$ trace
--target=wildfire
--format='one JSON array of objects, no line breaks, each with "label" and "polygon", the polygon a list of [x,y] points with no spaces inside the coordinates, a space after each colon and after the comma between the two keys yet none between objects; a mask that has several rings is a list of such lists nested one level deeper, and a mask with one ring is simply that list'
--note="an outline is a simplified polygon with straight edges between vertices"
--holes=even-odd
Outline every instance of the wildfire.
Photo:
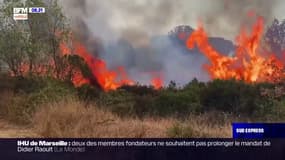
[{"label": "wildfire", "polygon": [[[188,38],[184,33],[177,36],[181,39],[186,39],[186,46],[190,49],[197,47],[208,59],[210,63],[203,66],[207,71],[212,79],[229,79],[233,78],[251,83],[252,82],[277,82],[285,78],[284,70],[285,62],[284,57],[281,61],[274,55],[276,54],[266,52],[261,46],[262,35],[264,26],[263,18],[258,18],[251,31],[249,32],[243,29],[236,39],[236,48],[234,56],[226,56],[220,53],[213,47],[211,45],[208,40],[208,36],[201,23],[198,27]],[[29,63],[22,63],[18,74],[24,75],[27,73],[35,73],[39,75],[45,75],[51,73],[56,78],[63,79],[69,75],[73,83],[76,87],[86,84],[93,84],[94,80],[99,84],[101,88],[105,91],[115,90],[124,85],[133,85],[134,81],[129,78],[124,68],[125,67],[119,67],[115,70],[109,70],[105,61],[94,56],[90,53],[84,45],[77,41],[73,40],[73,45],[74,49],[73,51],[64,43],[60,43],[60,52],[62,56],[75,54],[83,59],[92,73],[91,77],[85,77],[80,69],[71,69],[71,65],[66,67],[66,72],[60,73],[63,75],[58,75],[55,70],[55,62],[51,59],[45,64],[40,64],[35,67],[29,65]],[[163,85],[163,80],[160,76],[152,75],[151,83],[155,89],[160,89]],[[285,58],[285,50],[283,55]]]},{"label": "wildfire", "polygon": [[[74,42],[74,49],[75,47],[74,53],[84,59],[84,60],[88,66],[91,71],[93,76],[94,76],[101,87],[104,91],[108,91],[117,89],[123,85],[134,85],[133,81],[129,79],[123,67],[119,67],[117,71],[108,70],[106,63],[102,60],[93,56],[89,53],[85,47],[85,46],[78,42]],[[75,86],[79,86],[83,84],[87,84],[90,83],[89,81],[80,74],[76,74],[73,82]],[[69,49],[65,44],[60,44],[62,54],[66,55],[67,54],[71,54],[70,50]]]},{"label": "wildfire", "polygon": [[[37,67],[30,67],[29,63],[22,63],[18,72],[21,75],[26,75],[29,73],[33,73],[40,76],[44,76],[49,75],[55,78],[63,80],[69,77],[75,87],[79,87],[85,84],[93,84],[94,82],[97,84],[105,91],[115,90],[120,87],[124,85],[135,85],[134,81],[129,78],[126,71],[125,71],[124,67],[120,66],[115,70],[109,70],[105,61],[96,57],[89,53],[87,49],[84,45],[77,41],[73,39],[73,45],[74,51],[71,50],[66,43],[62,42],[59,47],[60,47],[60,52],[61,56],[72,55],[76,55],[82,58],[87,65],[91,72],[91,77],[85,77],[82,72],[80,68],[76,67],[75,68],[70,65],[65,66],[64,70],[60,73],[56,73],[56,67],[53,59],[48,60],[48,64],[38,64]],[[163,80],[156,76],[151,82],[155,89],[159,89],[163,86]],[[17,76],[12,71],[10,76]]]},{"label": "wildfire", "polygon": [[81,71],[76,70],[73,75],[72,77],[72,81],[75,87],[79,87],[85,84],[90,84],[90,80],[86,78],[82,75]]},{"label": "wildfire", "polygon": [[157,90],[162,88],[163,84],[163,80],[159,77],[156,77],[151,80],[152,86],[155,88],[153,89],[157,89]]},{"label": "wildfire", "polygon": [[247,82],[275,82],[276,80],[280,80],[285,77],[283,71],[284,65],[281,61],[276,58],[275,54],[265,53],[261,49],[260,45],[262,37],[263,29],[263,19],[260,17],[253,26],[252,30],[249,34],[243,29],[240,34],[236,40],[237,46],[234,57],[225,56],[214,49],[209,43],[207,34],[201,24],[199,25],[198,29],[193,32],[188,38],[186,42],[186,46],[190,49],[193,49],[196,45],[200,51],[207,57],[211,64],[205,64],[205,68],[210,75],[212,79],[229,79],[234,78],[238,80],[243,80]]}]

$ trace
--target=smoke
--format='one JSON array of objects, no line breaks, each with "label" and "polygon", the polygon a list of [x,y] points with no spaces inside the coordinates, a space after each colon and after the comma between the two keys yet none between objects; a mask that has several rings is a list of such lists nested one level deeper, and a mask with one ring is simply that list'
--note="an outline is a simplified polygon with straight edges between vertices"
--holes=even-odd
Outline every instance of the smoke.
[{"label": "smoke", "polygon": [[167,36],[167,33],[176,26],[183,24],[189,25],[195,28],[198,21],[202,21],[210,36],[219,36],[227,39],[234,40],[240,29],[241,25],[246,26],[250,26],[252,19],[248,18],[249,11],[254,11],[256,14],[264,17],[266,23],[271,23],[272,17],[282,18],[282,12],[285,8],[285,1],[281,0],[188,0],[110,0],[106,1],[102,0],[60,0],[66,15],[71,19],[72,25],[78,36],[87,45],[90,50],[96,51],[99,56],[106,60],[109,67],[114,68],[121,66],[125,66],[132,78],[144,83],[148,83],[150,76],[149,72],[161,72],[166,82],[173,80],[184,83],[196,77],[202,80],[208,80],[207,74],[201,69],[201,65],[206,62],[205,58],[196,53],[187,54],[183,53],[180,48],[174,45]]},{"label": "smoke", "polygon": [[250,27],[255,18],[254,15],[261,16],[264,18],[266,24],[272,23],[273,18],[285,18],[281,16],[281,12],[285,7],[285,2],[282,0],[270,0],[272,1],[264,0],[216,0],[212,2],[212,8],[206,14],[202,16],[201,20],[205,23],[206,28],[212,35],[216,35],[226,37],[233,40],[239,31],[241,26],[246,27]]},{"label": "smoke", "polygon": [[[146,36],[157,34],[167,33],[171,28],[179,24],[187,24],[195,27],[198,20],[200,20],[205,23],[205,28],[214,36],[222,36],[231,39],[238,33],[241,23],[245,21],[247,18],[246,14],[251,10],[264,17],[266,21],[270,21],[273,17],[282,18],[282,12],[285,8],[285,1],[281,0],[198,0],[179,0],[175,1],[171,0],[117,0],[110,0],[106,1],[102,0],[84,0],[80,1],[74,0],[61,0],[62,5],[69,16],[84,19],[88,26],[92,32],[105,40],[114,40],[115,38],[124,37],[128,39],[141,39],[140,33],[142,33]],[[131,31],[134,35],[124,33]]]}]

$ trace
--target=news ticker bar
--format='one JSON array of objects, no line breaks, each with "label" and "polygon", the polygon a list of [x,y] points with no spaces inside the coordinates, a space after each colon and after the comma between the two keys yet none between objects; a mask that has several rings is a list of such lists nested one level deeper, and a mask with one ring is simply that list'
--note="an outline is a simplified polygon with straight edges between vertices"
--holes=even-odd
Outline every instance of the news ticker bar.
[{"label": "news ticker bar", "polygon": [[170,158],[175,159],[225,159],[244,159],[244,157],[253,157],[260,160],[266,158],[276,159],[276,160],[284,158],[285,148],[285,139],[204,139],[206,138],[192,139],[187,139],[0,139],[0,155],[1,159],[38,159],[59,159],[63,160],[72,158],[73,159],[94,159],[95,156],[98,159],[129,159],[132,155],[131,159],[166,159]]},{"label": "news ticker bar", "polygon": [[285,138],[285,123],[234,123],[233,122],[232,127],[233,138]]}]

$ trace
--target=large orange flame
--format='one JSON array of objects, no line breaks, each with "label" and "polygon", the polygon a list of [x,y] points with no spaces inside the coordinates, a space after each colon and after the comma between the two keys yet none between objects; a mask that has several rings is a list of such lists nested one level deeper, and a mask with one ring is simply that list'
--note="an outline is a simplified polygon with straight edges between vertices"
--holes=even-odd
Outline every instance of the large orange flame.
[{"label": "large orange flame", "polygon": [[151,82],[153,87],[155,88],[153,89],[159,90],[157,89],[161,89],[163,85],[163,81],[162,78],[158,77],[154,77],[155,78],[152,78]]},{"label": "large orange flame", "polygon": [[260,45],[262,37],[263,29],[263,19],[260,17],[254,25],[250,34],[243,29],[239,36],[237,38],[237,47],[234,56],[225,56],[213,48],[208,41],[208,36],[200,23],[198,29],[193,32],[187,39],[186,45],[189,49],[193,49],[196,45],[202,53],[207,57],[210,62],[210,65],[206,65],[204,66],[207,71],[210,75],[212,79],[229,79],[234,78],[238,80],[243,80],[247,82],[274,82],[283,78],[284,78],[284,74],[283,70],[284,66],[284,63],[276,58],[275,54],[264,53],[261,49]]},{"label": "large orange flame", "polygon": [[[74,49],[75,47],[74,53],[84,59],[92,73],[92,74],[96,79],[99,84],[104,91],[108,91],[117,89],[123,85],[133,85],[134,83],[133,81],[129,79],[123,67],[119,67],[117,71],[108,70],[106,63],[102,60],[93,56],[88,51],[85,46],[78,42],[74,42]],[[73,82],[75,86],[79,86],[83,84],[89,83],[89,81],[85,79],[82,75],[78,74]],[[71,52],[67,46],[66,48],[66,45],[62,43],[60,46],[61,48],[62,54],[66,55],[67,54],[71,54]]]},{"label": "large orange flame", "polygon": [[[85,84],[93,84],[94,80],[96,81],[95,83],[100,85],[101,88],[105,91],[115,90],[120,87],[124,85],[135,85],[134,81],[129,78],[126,71],[125,71],[124,67],[120,66],[115,70],[109,70],[105,61],[96,57],[89,53],[87,49],[84,45],[77,41],[73,39],[73,46],[74,50],[71,50],[65,42],[60,43],[60,50],[61,56],[71,55],[75,54],[82,58],[88,66],[92,74],[91,77],[85,77],[82,72],[79,68],[75,68],[69,65],[58,75],[56,72],[55,62],[51,59],[45,64],[37,64],[37,67],[30,68],[29,63],[21,63],[18,73],[24,76],[29,73],[33,73],[37,75],[42,76],[49,75],[55,78],[64,79],[69,76],[75,87],[79,87]],[[163,86],[163,81],[159,77],[155,77],[151,82],[155,89],[159,89]],[[11,76],[18,76],[13,73],[11,73]],[[60,34],[56,35],[60,37]]]}]

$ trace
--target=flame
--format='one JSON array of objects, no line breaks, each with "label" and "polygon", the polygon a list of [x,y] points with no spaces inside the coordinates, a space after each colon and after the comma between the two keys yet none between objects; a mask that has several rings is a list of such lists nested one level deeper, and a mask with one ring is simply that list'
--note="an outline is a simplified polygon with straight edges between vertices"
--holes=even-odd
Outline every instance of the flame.
[{"label": "flame", "polygon": [[[225,56],[224,54],[220,53],[209,43],[208,36],[201,23],[199,24],[197,29],[191,33],[192,34],[188,37],[184,34],[177,35],[181,39],[187,38],[186,43],[187,48],[192,49],[196,47],[207,57],[210,63],[204,65],[205,70],[207,71],[212,79],[229,79],[233,78],[239,80],[243,80],[250,83],[253,82],[277,82],[285,78],[284,67],[285,58],[280,60],[276,57],[274,53],[268,53],[261,47],[261,43],[264,26],[263,18],[259,17],[253,26],[251,31],[249,32],[244,29],[242,29],[240,34],[236,37],[236,45],[237,45],[234,56]],[[93,79],[95,79],[104,91],[116,90],[118,88],[124,85],[133,85],[134,81],[129,78],[124,68],[125,67],[118,67],[117,70],[112,70],[108,69],[106,62],[102,59],[92,56],[84,45],[77,41],[73,40],[73,45],[74,49],[73,51],[64,43],[60,43],[60,50],[62,56],[74,54],[78,55],[85,61],[92,73],[92,77],[84,77],[80,69],[76,69],[72,70],[71,80],[76,87],[86,84],[91,84]],[[37,73],[37,75],[42,75],[51,74],[56,78],[62,79],[68,75],[70,70],[70,66],[67,66],[66,71],[59,76],[55,72],[55,64],[53,60],[49,60],[44,64],[37,64],[37,66],[31,67],[26,63],[21,64],[20,70],[18,72],[23,75],[30,73]],[[160,89],[163,85],[163,79],[159,76],[152,75],[151,83],[155,89]],[[253,13],[249,13],[249,16],[254,16]],[[283,57],[285,57],[285,50],[283,53]],[[57,36],[60,36],[59,32]]]},{"label": "flame", "polygon": [[[104,91],[106,91],[115,90],[123,85],[134,85],[133,81],[129,79],[123,67],[119,67],[117,71],[109,70],[104,60],[95,57],[91,55],[88,51],[85,46],[78,42],[74,42],[74,53],[84,59],[84,60],[88,66],[92,73],[92,74],[96,79],[99,84]],[[74,78],[75,80],[72,82],[76,85],[74,86],[79,86],[83,84],[88,84],[91,82],[85,78],[81,75],[80,74],[76,74]],[[71,54],[70,50],[66,45],[62,43],[60,46],[62,54],[64,55]]]},{"label": "flame", "polygon": [[159,77],[155,77],[153,78],[152,78],[151,82],[153,87],[155,87],[153,88],[157,90],[162,88],[163,84],[163,80]]},{"label": "flame", "polygon": [[[103,90],[106,91],[115,90],[124,85],[135,85],[134,81],[129,78],[125,69],[121,66],[116,69],[118,70],[109,70],[105,61],[96,57],[92,56],[92,54],[88,52],[87,48],[84,45],[77,41],[73,40],[73,44],[74,50],[71,50],[66,43],[63,42],[59,44],[61,56],[63,56],[75,54],[82,58],[88,66],[92,73],[92,77],[84,77],[82,71],[78,68],[72,68],[71,66],[67,66],[59,75],[56,74],[55,70],[55,62],[51,59],[45,64],[39,64],[31,69],[28,63],[24,63],[20,64],[20,67],[18,73],[24,76],[29,73],[33,73],[40,76],[44,76],[49,75],[55,78],[61,79],[65,79],[65,77],[70,76],[71,80],[75,87],[79,87],[85,84],[92,84],[92,81],[95,79]],[[160,89],[163,83],[162,80],[163,79],[155,78],[152,81],[155,89]],[[11,72],[10,75],[13,76],[17,76]]]},{"label": "flame", "polygon": [[237,46],[234,57],[232,57],[223,55],[213,48],[208,41],[208,37],[204,29],[200,23],[198,29],[193,32],[188,38],[186,42],[186,46],[190,49],[193,49],[196,45],[202,53],[207,57],[211,64],[205,64],[204,66],[207,71],[212,79],[229,79],[234,78],[238,80],[243,80],[247,82],[275,82],[276,80],[280,80],[285,77],[283,71],[284,65],[281,61],[276,58],[275,54],[271,53],[263,53],[260,46],[263,30],[263,20],[260,16],[256,22],[253,26],[251,33],[248,33],[243,29],[237,39],[236,38]]},{"label": "flame", "polygon": [[[17,73],[23,76],[26,76],[31,73],[31,74],[35,74],[41,76],[47,75],[52,69],[53,71],[54,63],[54,62],[50,60],[48,60],[47,63],[39,64],[31,66],[30,67],[29,63],[24,61],[20,64],[19,65],[19,69],[18,67]],[[10,76],[18,76],[20,75],[15,75],[15,73],[11,71],[9,72]]]},{"label": "flame", "polygon": [[75,87],[79,87],[86,84],[90,84],[90,80],[84,77],[80,71],[76,70],[72,76],[71,82],[72,81]]}]

